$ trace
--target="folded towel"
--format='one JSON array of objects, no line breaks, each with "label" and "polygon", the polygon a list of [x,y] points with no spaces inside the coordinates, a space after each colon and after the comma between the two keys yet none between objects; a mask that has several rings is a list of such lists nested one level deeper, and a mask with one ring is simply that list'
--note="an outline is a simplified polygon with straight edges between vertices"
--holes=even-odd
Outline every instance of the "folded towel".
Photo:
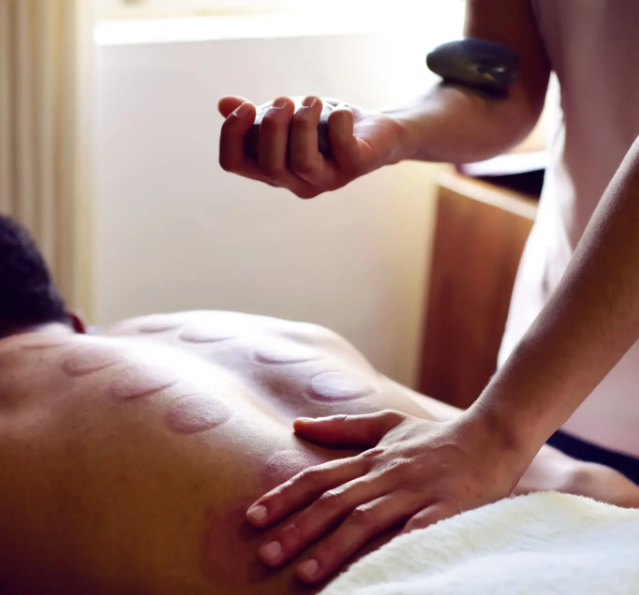
[{"label": "folded towel", "polygon": [[359,561],[327,587],[322,595],[639,595],[639,510],[629,510],[603,504],[581,497],[555,493],[541,493],[505,500],[441,522],[429,528],[398,537],[382,548]]}]

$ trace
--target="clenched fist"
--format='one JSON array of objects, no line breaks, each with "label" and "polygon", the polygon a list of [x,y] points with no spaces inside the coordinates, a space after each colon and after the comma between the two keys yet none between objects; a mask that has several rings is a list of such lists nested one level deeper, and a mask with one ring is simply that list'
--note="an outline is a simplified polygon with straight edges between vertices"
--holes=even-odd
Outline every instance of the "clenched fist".
[{"label": "clenched fist", "polygon": [[341,188],[357,178],[381,167],[399,161],[404,128],[396,119],[379,112],[352,107],[331,99],[324,100],[335,107],[328,117],[327,140],[331,151],[320,152],[318,129],[324,105],[323,100],[318,97],[307,97],[299,101],[284,96],[276,99],[262,118],[257,139],[257,156],[246,150],[246,138],[256,121],[257,109],[253,104],[241,98],[228,96],[219,101],[219,110],[226,119],[222,128],[220,144],[220,164],[224,170],[277,187],[287,188],[300,198],[313,198],[323,193]]}]

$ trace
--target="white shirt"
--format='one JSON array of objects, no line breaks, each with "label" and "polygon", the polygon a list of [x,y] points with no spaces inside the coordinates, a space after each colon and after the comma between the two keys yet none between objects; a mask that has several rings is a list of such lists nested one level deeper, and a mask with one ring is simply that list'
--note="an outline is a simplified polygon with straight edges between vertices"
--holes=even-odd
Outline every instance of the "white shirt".
[{"label": "white shirt", "polygon": [[[550,163],[536,221],[524,252],[514,289],[509,316],[499,358],[501,365],[541,310],[558,284],[593,213],[607,186],[639,133],[639,0],[531,0],[554,72],[550,95],[549,140]],[[564,430],[585,440],[639,457],[639,344],[638,342],[600,384],[564,426]]]}]

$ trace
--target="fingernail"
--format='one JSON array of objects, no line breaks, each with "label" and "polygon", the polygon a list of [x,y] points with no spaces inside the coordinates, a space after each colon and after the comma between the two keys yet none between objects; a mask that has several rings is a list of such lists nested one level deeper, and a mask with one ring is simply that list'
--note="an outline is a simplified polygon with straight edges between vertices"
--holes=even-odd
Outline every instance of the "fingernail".
[{"label": "fingernail", "polygon": [[312,579],[316,576],[319,569],[318,561],[311,559],[306,561],[299,565],[298,571],[304,578],[308,579]]},{"label": "fingernail", "polygon": [[246,102],[242,104],[235,110],[234,115],[240,118],[242,118],[247,117],[249,113],[251,110],[251,104],[247,102]]},{"label": "fingernail", "polygon": [[260,551],[261,557],[266,561],[270,563],[277,563],[281,559],[282,555],[282,549],[280,543],[275,541],[263,545]]},{"label": "fingernail", "polygon": [[263,505],[258,505],[251,508],[247,511],[247,515],[251,520],[259,522],[263,522],[267,519],[268,513],[267,508]]},{"label": "fingernail", "polygon": [[312,108],[317,104],[318,100],[317,98],[313,97],[308,97],[303,100],[302,104],[303,106],[308,108]]},{"label": "fingernail", "polygon": [[312,418],[301,417],[296,419],[296,421],[304,423],[308,423],[311,422],[316,421],[316,420]]},{"label": "fingernail", "polygon": [[281,109],[282,108],[286,107],[288,102],[285,98],[279,98],[274,101],[273,106],[273,107]]}]

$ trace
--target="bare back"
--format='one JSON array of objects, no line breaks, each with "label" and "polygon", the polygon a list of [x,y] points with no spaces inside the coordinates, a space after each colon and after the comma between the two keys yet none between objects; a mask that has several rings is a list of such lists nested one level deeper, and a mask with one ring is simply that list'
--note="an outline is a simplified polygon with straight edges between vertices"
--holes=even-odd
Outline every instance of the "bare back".
[{"label": "bare back", "polygon": [[279,593],[313,592],[293,579],[293,565],[283,572],[268,571],[257,560],[258,547],[268,535],[251,529],[244,519],[247,506],[260,495],[310,465],[350,454],[317,447],[293,437],[291,423],[295,417],[367,412],[391,408],[426,417],[426,411],[395,385],[377,373],[354,348],[335,334],[317,326],[224,312],[196,312],[140,318],[119,324],[99,336],[29,333],[0,341],[0,555],[0,591],[7,594],[136,595]]}]

